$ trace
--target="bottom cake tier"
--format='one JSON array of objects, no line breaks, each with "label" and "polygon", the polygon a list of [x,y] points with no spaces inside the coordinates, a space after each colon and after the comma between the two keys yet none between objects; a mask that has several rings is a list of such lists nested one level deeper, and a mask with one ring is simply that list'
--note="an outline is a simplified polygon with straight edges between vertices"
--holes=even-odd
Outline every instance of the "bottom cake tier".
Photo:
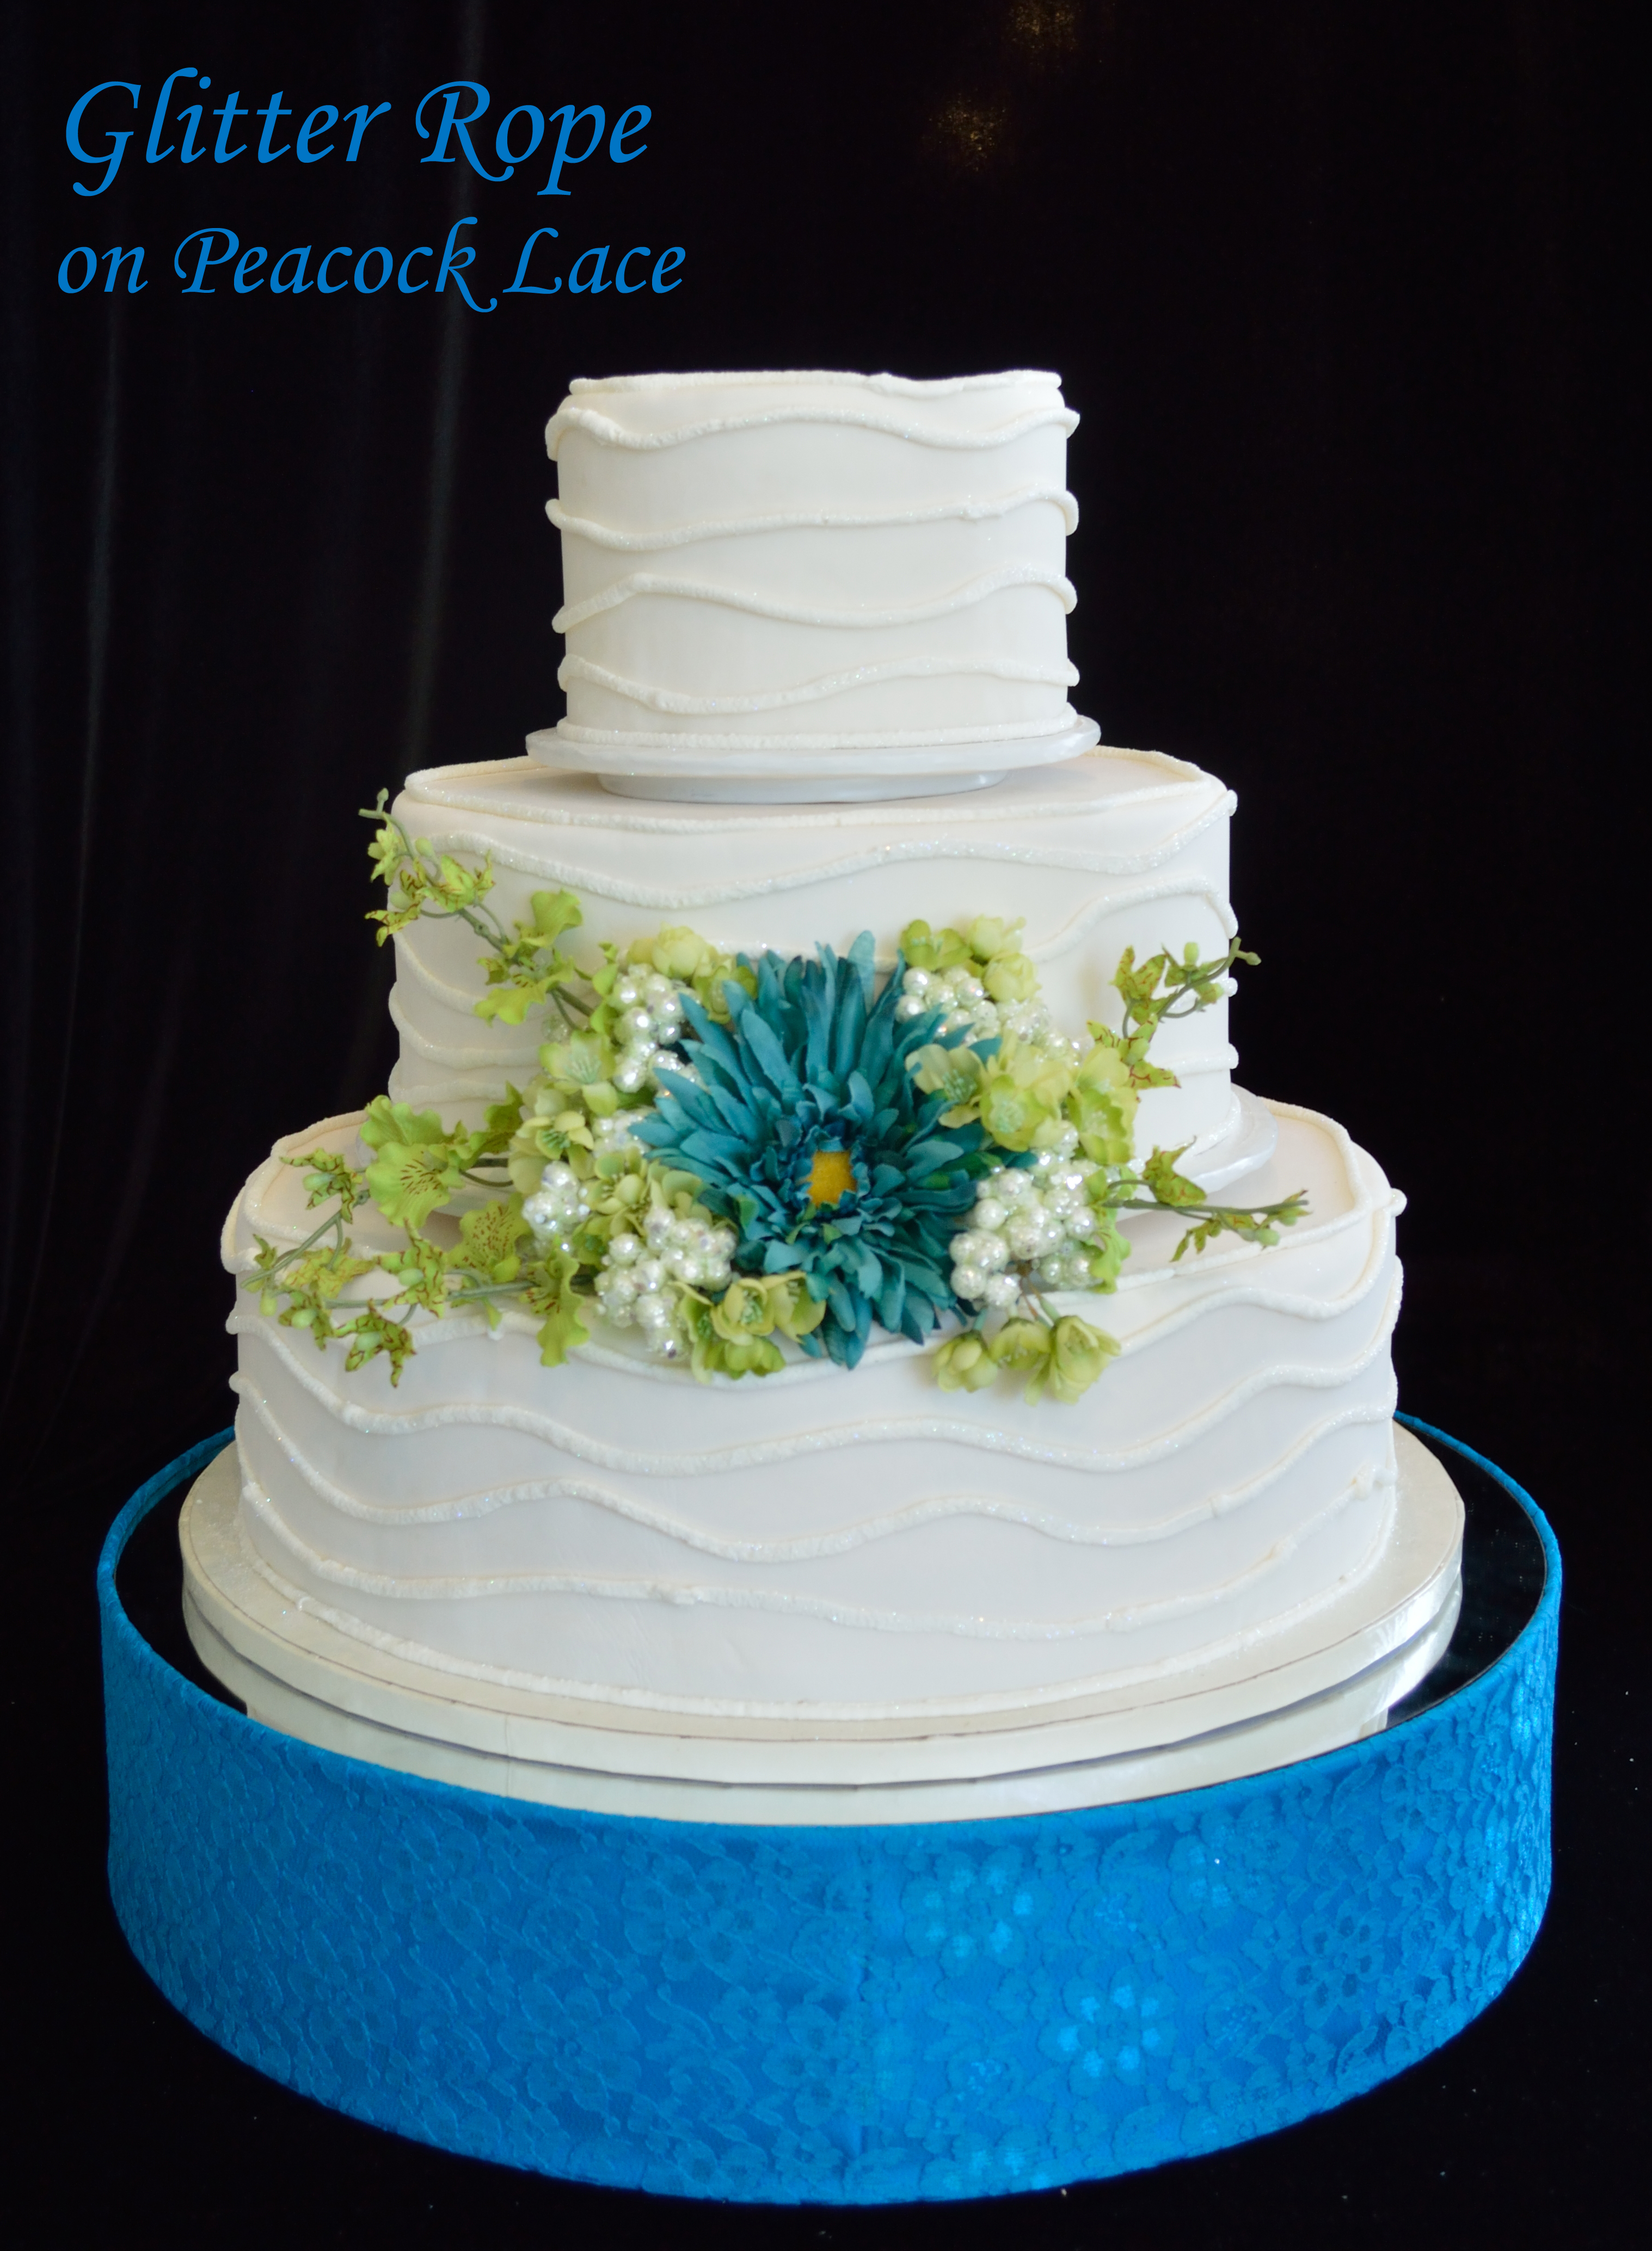
[{"label": "bottom cake tier", "polygon": [[[1393,1194],[1378,1167],[1329,1119],[1267,1105],[1273,1153],[1245,1192],[1260,1202],[1305,1188],[1310,1216],[1271,1249],[1231,1243],[1175,1263],[1178,1224],[1167,1214],[1130,1222],[1132,1249],[1115,1295],[1061,1300],[1118,1338],[1116,1361],[1076,1404],[1027,1401],[1010,1377],[979,1393],[940,1390],[931,1354],[897,1340],[875,1342],[853,1372],[800,1358],[771,1377],[706,1382],[645,1358],[631,1331],[600,1331],[560,1369],[542,1368],[529,1316],[415,1323],[418,1348],[394,1386],[384,1360],[351,1371],[344,1351],[239,1305],[239,1530],[244,1560],[275,1601],[356,1644],[355,1668],[443,1675],[450,1700],[551,1699],[614,1728],[836,1741],[965,1734],[1191,1698],[1213,1668],[1253,1679],[1344,1639],[1348,1616],[1403,1616],[1406,1639],[1426,1623],[1413,1599],[1426,1584],[1437,1613],[1455,1566],[1453,1526],[1424,1562],[1408,1553],[1399,1515],[1390,1338],[1399,1300]],[[354,1118],[291,1137],[250,1181],[226,1228],[226,1262],[245,1276],[257,1241],[295,1243],[312,1225],[295,1154],[354,1144]],[[1363,1642],[1327,1688],[1372,1661]]]},{"label": "bottom cake tier", "polygon": [[1388,1710],[1428,1673],[1449,1643],[1461,1606],[1461,1500],[1436,1457],[1398,1428],[1395,1504],[1381,1565],[1264,1644],[1232,1646],[1197,1666],[1029,1710],[883,1717],[878,1733],[834,1734],[817,1723],[616,1706],[455,1672],[342,1630],[325,1607],[281,1591],[246,1537],[238,1449],[228,1446],[193,1484],[180,1520],[185,1624],[201,1661],[261,1722],[306,1742],[409,1773],[545,1804],[673,1820],[821,1825],[976,1818],[1118,1803],[1253,1774],[1362,1738],[1384,1727]]}]

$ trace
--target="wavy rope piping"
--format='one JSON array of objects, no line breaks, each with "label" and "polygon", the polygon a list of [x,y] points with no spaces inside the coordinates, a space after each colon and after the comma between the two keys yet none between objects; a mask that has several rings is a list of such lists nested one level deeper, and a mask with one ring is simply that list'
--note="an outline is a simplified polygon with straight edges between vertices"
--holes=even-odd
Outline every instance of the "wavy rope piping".
[{"label": "wavy rope piping", "polygon": [[[795,1707],[785,1704],[656,1692],[494,1666],[443,1653],[371,1625],[287,1582],[253,1548],[239,1525],[241,1552],[248,1563],[283,1599],[366,1645],[411,1662],[496,1687],[616,1708],[723,1719],[795,1719]],[[1254,1643],[1253,1632],[1243,1628],[1197,1651],[1064,1681],[944,1699],[896,1699],[881,1704],[822,1702],[810,1706],[813,1714],[823,1721],[902,1718],[918,1721],[1029,1714],[1047,1707],[1174,1680],[1179,1674],[1221,1661]],[[1387,1534],[1386,1524],[1371,1554],[1343,1579],[1317,1592],[1271,1624],[1281,1632],[1300,1624],[1341,1599],[1368,1569]]]},{"label": "wavy rope piping", "polygon": [[[689,907],[723,907],[752,898],[767,898],[883,869],[938,860],[962,860],[1000,867],[1035,867],[1081,876],[1149,876],[1177,858],[1205,831],[1234,809],[1230,799],[1175,831],[1163,846],[1138,853],[1096,853],[998,844],[989,837],[919,837],[875,851],[862,851],[734,883],[669,886],[638,881],[616,869],[593,869],[537,853],[517,852],[476,830],[439,831],[427,840],[437,851],[493,853],[493,863],[519,876],[587,891],[622,905],[673,911]],[[1195,876],[1150,891],[1128,891],[1084,911],[1114,911],[1156,898],[1175,898],[1181,890],[1218,898],[1208,879]]]},{"label": "wavy rope piping", "polygon": [[[1392,1486],[1392,1479],[1379,1479],[1366,1466],[1322,1507],[1232,1578],[1179,1594],[1070,1619],[1049,1621],[990,1619],[969,1613],[908,1613],[778,1589],[698,1583],[657,1576],[620,1578],[568,1572],[512,1571],[419,1578],[375,1572],[322,1555],[294,1532],[260,1487],[244,1474],[241,1487],[242,1506],[306,1571],[330,1586],[393,1602],[462,1601],[531,1595],[762,1611],[785,1617],[813,1619],[849,1630],[997,1641],[1051,1643],[1128,1633],[1192,1617],[1219,1604],[1234,1603],[1268,1577],[1310,1537],[1355,1500]],[[1392,1497],[1378,1532],[1351,1577],[1361,1576],[1387,1541]]]},{"label": "wavy rope piping", "polygon": [[1076,606],[1077,592],[1065,574],[1028,563],[1010,564],[931,600],[899,608],[827,611],[710,582],[638,571],[614,581],[597,593],[556,612],[552,629],[566,636],[596,617],[641,596],[656,596],[717,605],[773,621],[829,629],[881,628],[916,624],[961,613],[1003,592],[1024,586],[1053,592],[1068,614]]},{"label": "wavy rope piping", "polygon": [[944,451],[978,453],[997,450],[1040,428],[1054,427],[1068,437],[1079,426],[1079,416],[1062,405],[1035,407],[988,429],[972,430],[921,426],[910,418],[857,409],[802,405],[712,419],[662,430],[635,432],[589,408],[564,405],[546,426],[546,450],[552,459],[558,459],[562,440],[571,432],[581,433],[598,444],[627,452],[656,453],[709,438],[780,426],[810,426],[855,429]]},{"label": "wavy rope piping", "polygon": [[[1055,1444],[943,1417],[901,1416],[821,1429],[677,1456],[614,1445],[530,1409],[455,1402],[398,1414],[341,1399],[301,1361],[271,1320],[238,1311],[226,1324],[232,1334],[258,1337],[300,1385],[349,1428],[392,1437],[450,1427],[510,1429],[539,1439],[573,1458],[604,1468],[646,1475],[689,1477],[725,1474],[859,1446],[927,1439],[1093,1475],[1116,1474],[1149,1465],[1201,1439],[1256,1396],[1283,1386],[1316,1391],[1340,1389],[1357,1379],[1385,1350],[1399,1302],[1396,1285],[1376,1334],[1354,1361],[1336,1366],[1281,1364],[1254,1371],[1174,1429],[1153,1440],[1109,1454]],[[784,1389],[786,1371],[764,1380],[774,1389]],[[628,1375],[640,1365],[614,1355]]]},{"label": "wavy rope piping", "polygon": [[[755,695],[707,696],[657,687],[623,675],[580,655],[566,655],[558,670],[558,684],[566,690],[575,682],[596,686],[621,699],[670,716],[698,717],[765,712],[796,708],[895,680],[987,677],[1014,683],[1065,687],[1076,686],[1079,675],[1066,659],[1057,665],[1040,665],[1006,657],[976,656],[954,660],[917,656],[891,660],[812,679],[791,687]],[[978,731],[964,730],[940,736],[941,740],[967,740]],[[565,722],[557,731],[577,740],[584,738]]]},{"label": "wavy rope piping", "polygon": [[545,514],[557,530],[616,552],[657,551],[715,540],[801,530],[875,530],[960,521],[970,523],[999,520],[1023,507],[1045,502],[1059,509],[1068,537],[1077,530],[1079,510],[1074,495],[1060,484],[1034,481],[988,499],[970,497],[920,509],[861,513],[797,510],[744,518],[711,519],[644,531],[628,531],[570,513],[555,496],[545,502]]},{"label": "wavy rope piping", "polygon": [[325,1477],[283,1429],[263,1396],[239,1382],[243,1408],[237,1418],[238,1439],[249,1412],[322,1505],[344,1517],[376,1527],[423,1527],[455,1522],[471,1523],[498,1513],[545,1500],[570,1500],[599,1508],[689,1549],[738,1564],[780,1564],[847,1553],[936,1523],[964,1516],[1002,1522],[1068,1545],[1110,1548],[1154,1545],[1235,1513],[1263,1494],[1328,1436],[1392,1420],[1392,1406],[1385,1401],[1346,1407],[1305,1432],[1288,1451],[1248,1481],[1156,1522],[1096,1527],[988,1494],[938,1495],[831,1532],[767,1541],[723,1537],[622,1493],[577,1477],[530,1479],[423,1504],[399,1507],[364,1500]]},{"label": "wavy rope piping", "polygon": [[[436,850],[490,855],[495,866],[531,879],[579,889],[624,904],[672,910],[760,898],[854,876],[875,869],[943,861],[1038,869],[1115,877],[1150,874],[1168,864],[1218,821],[1231,815],[1237,801],[1230,793],[1169,834],[1163,842],[1134,853],[1089,850],[1052,844],[1017,846],[987,837],[923,836],[730,883],[668,887],[639,883],[617,867],[600,869],[515,848],[476,829],[436,830],[427,840]],[[609,825],[621,835],[662,826],[616,818]],[[1074,808],[1052,807],[1045,817],[1071,822]],[[667,833],[693,833],[693,824],[677,823]]]}]

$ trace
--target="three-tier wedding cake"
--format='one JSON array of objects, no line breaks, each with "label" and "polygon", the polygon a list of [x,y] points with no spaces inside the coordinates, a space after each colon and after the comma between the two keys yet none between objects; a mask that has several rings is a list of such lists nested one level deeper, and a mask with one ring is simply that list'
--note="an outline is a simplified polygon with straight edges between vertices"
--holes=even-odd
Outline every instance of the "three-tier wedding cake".
[{"label": "three-tier wedding cake", "polygon": [[378,829],[400,1056],[385,1098],[277,1143],[226,1226],[239,1353],[237,1445],[198,1486],[183,1519],[189,1624],[206,1663],[272,1725],[390,1764],[561,1804],[743,1820],[871,1820],[1098,1803],[1256,1770],[1365,1734],[1435,1659],[1454,1620],[1461,1513],[1442,1472],[1393,1424],[1397,1195],[1336,1123],[1238,1090],[1225,1022],[1238,939],[1226,887],[1232,793],[1177,758],[1106,747],[1068,703],[1065,443],[1077,421],[1049,373],[929,381],[814,372],[578,381],[548,426],[563,553],[566,717],[516,758],[413,773]]}]

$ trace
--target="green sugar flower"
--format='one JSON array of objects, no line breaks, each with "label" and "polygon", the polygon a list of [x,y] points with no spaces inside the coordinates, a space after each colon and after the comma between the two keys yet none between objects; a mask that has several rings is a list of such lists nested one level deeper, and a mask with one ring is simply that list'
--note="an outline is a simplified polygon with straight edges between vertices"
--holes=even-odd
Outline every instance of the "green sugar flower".
[{"label": "green sugar flower", "polygon": [[982,971],[982,981],[989,997],[996,1003],[1028,1002],[1035,999],[1040,988],[1036,966],[1027,954],[1011,951],[991,959]]},{"label": "green sugar flower", "polygon": [[1058,1319],[1052,1330],[1048,1385],[1056,1399],[1070,1403],[1077,1400],[1102,1374],[1121,1348],[1116,1340],[1073,1315]]},{"label": "green sugar flower", "polygon": [[1021,1153],[1041,1146],[1041,1132],[1046,1140],[1060,1126],[1062,1107],[1072,1083],[1072,1063],[1032,1044],[1008,1038],[987,1063],[980,1099],[980,1119],[987,1135],[1001,1148]]},{"label": "green sugar flower", "polygon": [[1066,1107],[1066,1115],[1078,1130],[1079,1145],[1086,1156],[1101,1166],[1121,1167],[1131,1162],[1139,1097],[1128,1061],[1119,1050],[1099,1043],[1082,1059]]},{"label": "green sugar flower", "polygon": [[941,1389],[973,1392],[989,1387],[999,1374],[999,1366],[988,1342],[978,1331],[968,1330],[941,1345],[935,1355],[937,1378]]},{"label": "green sugar flower", "polygon": [[599,1032],[580,1031],[561,1041],[547,1042],[540,1050],[541,1067],[545,1078],[564,1099],[564,1106],[571,1108],[580,1103],[592,1116],[611,1116],[620,1106],[620,1098],[612,1080],[618,1059],[611,1042]]}]

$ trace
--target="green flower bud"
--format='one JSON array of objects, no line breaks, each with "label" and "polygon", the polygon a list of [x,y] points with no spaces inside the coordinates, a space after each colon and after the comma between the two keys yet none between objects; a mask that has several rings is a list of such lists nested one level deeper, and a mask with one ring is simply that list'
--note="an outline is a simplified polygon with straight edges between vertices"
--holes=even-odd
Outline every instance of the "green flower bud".
[{"label": "green flower bud", "polygon": [[1100,1165],[1128,1164],[1134,1153],[1134,1132],[1140,1098],[1130,1080],[1129,1065],[1117,1049],[1100,1043],[1092,1049],[1079,1066],[1076,1084],[1065,1106],[1067,1116],[1079,1131],[1080,1146],[1084,1153]]},{"label": "green flower bud", "polygon": [[958,966],[969,959],[969,948],[956,930],[946,929],[935,933],[925,920],[914,920],[906,925],[901,934],[899,949],[907,966],[934,971]]},{"label": "green flower bud", "polygon": [[634,1160],[627,1153],[616,1151],[607,1153],[598,1162],[599,1177],[605,1182],[606,1192],[601,1197],[599,1208],[616,1216],[630,1218],[648,1199],[648,1182],[642,1174],[629,1168]]},{"label": "green flower bud", "polygon": [[1071,1404],[1098,1380],[1120,1348],[1117,1340],[1075,1316],[1065,1316],[1057,1321],[1052,1333],[1049,1387],[1057,1399]]},{"label": "green flower bud", "polygon": [[763,1375],[779,1371],[784,1365],[783,1357],[777,1347],[767,1340],[755,1338],[737,1342],[721,1341],[712,1363],[717,1371],[737,1379],[747,1375]]},{"label": "green flower bud", "polygon": [[691,1292],[679,1300],[679,1314],[687,1331],[691,1345],[691,1367],[697,1380],[706,1381],[718,1366],[724,1344],[712,1327],[711,1303]]},{"label": "green flower bud", "polygon": [[[987,963],[1016,952],[1024,923],[1020,918],[1011,924],[995,917],[980,917],[971,924],[968,935],[969,948],[977,961]],[[1026,998],[1027,994],[1017,994],[1010,997]]]},{"label": "green flower bud", "polygon": [[718,964],[718,949],[689,928],[678,926],[662,930],[651,938],[633,942],[626,959],[635,966],[651,967],[658,973],[686,983],[712,972]]},{"label": "green flower bud", "polygon": [[1032,1147],[1038,1128],[1058,1117],[1072,1081],[1072,1067],[1029,1046],[1009,1041],[986,1066],[981,1098],[980,1119],[989,1139],[1003,1147],[1020,1153]]},{"label": "green flower bud", "polygon": [[827,1311],[825,1301],[816,1302],[811,1296],[801,1271],[767,1277],[766,1284],[775,1322],[781,1333],[795,1340],[810,1333],[823,1323]]},{"label": "green flower bud", "polygon": [[1012,1373],[1035,1373],[1043,1369],[1051,1354],[1051,1330],[1042,1323],[1024,1317],[1008,1319],[989,1340],[989,1348],[997,1366]]},{"label": "green flower bud", "polygon": [[998,1366],[987,1343],[978,1332],[969,1330],[943,1343],[935,1355],[938,1382],[943,1390],[978,1391],[991,1384],[998,1372]]},{"label": "green flower bud", "polygon": [[751,1375],[760,1376],[776,1372],[784,1365],[783,1356],[774,1341],[760,1334],[721,1334],[717,1325],[718,1307],[692,1292],[681,1299],[681,1312],[691,1340],[692,1372],[702,1382],[717,1373],[737,1379]]},{"label": "green flower bud", "polygon": [[376,833],[369,847],[369,855],[374,877],[390,885],[406,850],[401,831],[394,825],[387,821]]},{"label": "green flower bud", "polygon": [[550,1160],[539,1154],[537,1150],[529,1151],[514,1147],[506,1161],[512,1188],[524,1195],[534,1193],[539,1183],[545,1163]]},{"label": "green flower bud", "polygon": [[599,1034],[589,1031],[574,1032],[566,1041],[547,1042],[540,1050],[540,1063],[547,1079],[570,1084],[584,1090],[609,1078],[617,1061],[610,1043]]},{"label": "green flower bud", "polygon": [[982,981],[991,1000],[1002,1003],[1029,1001],[1036,997],[1039,987],[1036,966],[1029,956],[1020,952],[1006,952],[991,959],[983,973]]},{"label": "green flower bud", "polygon": [[1119,1229],[1111,1211],[1098,1211],[1091,1222],[1095,1240],[1083,1250],[1089,1270],[1088,1289],[1100,1292],[1114,1292],[1120,1269],[1130,1251],[1130,1243]]},{"label": "green flower bud", "polygon": [[926,1093],[945,1095],[948,1106],[943,1117],[947,1125],[960,1125],[973,1119],[984,1075],[984,1067],[978,1055],[968,1046],[947,1047],[934,1042],[918,1050],[909,1061],[918,1087]]},{"label": "green flower bud", "polygon": [[527,1195],[537,1190],[545,1162],[564,1160],[583,1173],[593,1142],[585,1110],[566,1108],[567,1089],[540,1087],[535,1091],[533,1112],[525,1118],[512,1136],[506,1159],[513,1187]]},{"label": "green flower bud", "polygon": [[775,1326],[775,1310],[772,1294],[762,1280],[737,1277],[729,1285],[721,1299],[711,1306],[711,1324],[718,1336],[733,1344],[770,1334]]}]

